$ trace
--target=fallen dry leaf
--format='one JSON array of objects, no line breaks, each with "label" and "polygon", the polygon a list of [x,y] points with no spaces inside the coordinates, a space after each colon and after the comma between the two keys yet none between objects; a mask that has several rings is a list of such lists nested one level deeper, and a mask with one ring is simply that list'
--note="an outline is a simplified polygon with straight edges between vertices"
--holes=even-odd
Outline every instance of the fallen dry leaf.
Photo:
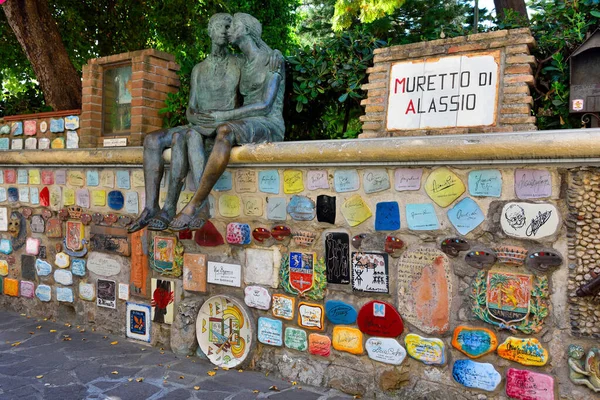
[{"label": "fallen dry leaf", "polygon": [[269,372],[266,372],[265,375],[267,378],[269,376]]},{"label": "fallen dry leaf", "polygon": [[80,333],[84,333],[85,331],[85,329],[83,329],[79,330]]},{"label": "fallen dry leaf", "polygon": [[40,326],[37,326],[36,329],[41,329],[42,328],[41,324]]},{"label": "fallen dry leaf", "polygon": [[105,339],[109,338],[106,336],[101,337],[104,339]]},{"label": "fallen dry leaf", "polygon": [[271,386],[270,385],[269,390],[276,391],[281,391],[276,387],[278,386],[272,385],[274,386]]},{"label": "fallen dry leaf", "polygon": [[212,371],[208,371],[207,374],[210,376],[212,376],[216,375],[216,372]]},{"label": "fallen dry leaf", "polygon": [[363,397],[360,395],[355,395],[354,394],[353,399],[360,399]]},{"label": "fallen dry leaf", "polygon": [[12,344],[11,347],[16,347],[20,345],[22,343],[20,342],[16,342]]},{"label": "fallen dry leaf", "polygon": [[30,335],[33,335],[35,333],[33,332],[29,332]]},{"label": "fallen dry leaf", "polygon": [[183,379],[186,378],[182,375],[183,376],[179,376],[179,379]]},{"label": "fallen dry leaf", "polygon": [[142,377],[140,377],[135,380],[138,382],[143,382],[144,380],[144,378]]},{"label": "fallen dry leaf", "polygon": [[200,391],[200,386],[194,386],[194,388],[193,386],[194,390],[198,391],[199,389]]},{"label": "fallen dry leaf", "polygon": [[133,378],[128,378],[128,382],[132,382],[133,380]]},{"label": "fallen dry leaf", "polygon": [[214,367],[213,370],[215,370],[215,371],[219,370],[219,367]]},{"label": "fallen dry leaf", "polygon": [[36,376],[37,379],[39,379],[43,378],[44,375],[40,375]]},{"label": "fallen dry leaf", "polygon": [[65,326],[70,327],[71,327],[71,324],[69,323],[65,323]]},{"label": "fallen dry leaf", "polygon": [[221,369],[225,371],[229,371],[229,367],[222,367]]},{"label": "fallen dry leaf", "polygon": [[160,354],[165,354],[165,352],[163,351],[161,351]]},{"label": "fallen dry leaf", "polygon": [[113,345],[117,345],[118,343],[118,341],[114,341],[109,344]]},{"label": "fallen dry leaf", "polygon": [[116,371],[112,371],[111,374],[116,375],[118,375],[118,371],[114,370]]},{"label": "fallen dry leaf", "polygon": [[20,314],[20,316],[24,316],[25,318],[26,314]]},{"label": "fallen dry leaf", "polygon": [[238,369],[239,374],[240,373],[244,372],[244,370],[242,369]]},{"label": "fallen dry leaf", "polygon": [[298,385],[297,384],[297,382],[295,381],[293,381],[291,382],[292,386]]},{"label": "fallen dry leaf", "polygon": [[70,341],[73,339],[69,337],[66,337],[61,340],[66,341]]},{"label": "fallen dry leaf", "polygon": [[58,331],[54,329],[52,329],[51,328],[50,333],[54,333]]},{"label": "fallen dry leaf", "polygon": [[258,390],[253,390],[253,393],[257,394],[255,393],[260,393],[260,391]]}]

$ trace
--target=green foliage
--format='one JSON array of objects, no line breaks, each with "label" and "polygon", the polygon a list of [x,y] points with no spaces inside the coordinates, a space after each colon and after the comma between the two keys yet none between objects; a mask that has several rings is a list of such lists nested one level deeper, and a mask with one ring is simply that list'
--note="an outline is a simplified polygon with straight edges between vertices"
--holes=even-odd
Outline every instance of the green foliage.
[{"label": "green foliage", "polygon": [[369,23],[385,16],[391,14],[403,4],[406,0],[337,0],[335,6],[335,11],[333,19],[333,30],[338,31],[349,28],[357,17],[363,23]]},{"label": "green foliage", "polygon": [[[568,0],[533,0],[529,7],[534,11],[529,26],[537,42],[537,48],[533,51],[538,63],[534,72],[536,79],[534,90],[534,108],[539,129],[581,128],[580,116],[569,114],[569,83],[570,71],[568,58],[584,41],[587,33],[591,33],[600,26],[600,13],[598,9],[599,0],[572,1]],[[528,25],[523,20],[519,20],[514,14],[507,14],[506,18],[497,24],[500,29],[511,28]]]}]

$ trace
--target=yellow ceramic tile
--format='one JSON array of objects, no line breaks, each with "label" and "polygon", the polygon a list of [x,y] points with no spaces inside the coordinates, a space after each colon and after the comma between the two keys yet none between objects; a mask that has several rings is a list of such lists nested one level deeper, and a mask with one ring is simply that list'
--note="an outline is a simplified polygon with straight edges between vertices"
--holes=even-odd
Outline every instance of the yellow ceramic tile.
[{"label": "yellow ceramic tile", "polygon": [[299,193],[304,191],[303,175],[301,170],[285,170],[283,174],[284,184],[284,193],[288,194],[292,194]]},{"label": "yellow ceramic tile", "polygon": [[4,281],[4,294],[9,296],[18,297],[19,293],[19,281],[15,279],[5,278]]},{"label": "yellow ceramic tile", "polygon": [[82,171],[77,171],[69,170],[67,176],[67,181],[70,185],[75,186],[83,186],[84,184],[84,175]]},{"label": "yellow ceramic tile", "polygon": [[65,206],[69,206],[75,204],[75,192],[73,189],[69,188],[63,188],[63,205]]},{"label": "yellow ceramic tile", "polygon": [[0,260],[0,276],[7,276],[8,274],[8,264],[6,260]]},{"label": "yellow ceramic tile", "polygon": [[92,204],[93,206],[102,207],[106,205],[106,192],[103,190],[92,190]]},{"label": "yellow ceramic tile", "polygon": [[332,343],[335,350],[341,351],[348,352],[352,354],[363,354],[363,337],[362,333],[359,329],[342,326],[335,326],[333,330],[333,339]]},{"label": "yellow ceramic tile", "polygon": [[64,138],[60,137],[53,139],[51,143],[51,148],[54,149],[64,149],[65,147],[65,143]]},{"label": "yellow ceramic tile", "polygon": [[238,196],[232,195],[221,195],[219,198],[219,213],[224,217],[236,217],[240,215],[240,200]]},{"label": "yellow ceramic tile", "polygon": [[497,348],[497,352],[500,357],[525,365],[532,366],[542,366],[546,364],[548,360],[548,352],[536,338],[522,338],[509,337]]},{"label": "yellow ceramic tile", "polygon": [[372,213],[369,207],[365,202],[360,195],[354,195],[346,200],[342,205],[341,210],[342,214],[350,226],[356,226],[360,224],[372,216]]},{"label": "yellow ceramic tile", "polygon": [[131,175],[132,179],[132,186],[135,187],[144,187],[145,185],[143,170],[134,170]]},{"label": "yellow ceramic tile", "polygon": [[29,184],[34,185],[38,185],[41,183],[41,179],[40,170],[36,169],[32,169],[28,171],[29,177]]},{"label": "yellow ceramic tile", "polygon": [[263,216],[263,202],[261,198],[257,197],[244,197],[244,214],[248,216]]},{"label": "yellow ceramic tile", "polygon": [[447,207],[463,194],[465,191],[465,186],[464,184],[457,175],[447,168],[443,167],[431,172],[425,183],[425,190],[428,195],[435,203],[441,207]]}]

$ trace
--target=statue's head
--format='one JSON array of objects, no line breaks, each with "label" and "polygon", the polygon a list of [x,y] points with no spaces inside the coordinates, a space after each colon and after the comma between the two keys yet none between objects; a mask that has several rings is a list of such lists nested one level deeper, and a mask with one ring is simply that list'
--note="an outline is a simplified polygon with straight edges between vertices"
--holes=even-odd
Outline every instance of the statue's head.
[{"label": "statue's head", "polygon": [[578,359],[580,359],[584,356],[585,352],[583,347],[579,345],[571,344],[568,349],[569,358],[570,357],[580,360]]},{"label": "statue's head", "polygon": [[214,44],[220,45],[224,46],[228,44],[228,33],[232,23],[232,15],[225,13],[217,13],[212,16],[209,21],[208,28],[208,32],[211,39]]},{"label": "statue's head", "polygon": [[18,236],[21,231],[21,221],[20,214],[16,212],[12,212],[8,224],[8,233],[15,238]]},{"label": "statue's head", "polygon": [[232,27],[230,35],[230,41],[235,44],[240,38],[247,35],[259,46],[264,43],[261,38],[262,32],[262,25],[256,18],[249,14],[243,13],[235,13],[233,19]]}]

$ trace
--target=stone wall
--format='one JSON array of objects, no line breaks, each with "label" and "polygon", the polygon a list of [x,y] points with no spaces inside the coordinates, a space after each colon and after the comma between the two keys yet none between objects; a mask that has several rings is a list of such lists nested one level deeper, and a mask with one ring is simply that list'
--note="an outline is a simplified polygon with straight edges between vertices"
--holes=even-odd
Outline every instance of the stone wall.
[{"label": "stone wall", "polygon": [[[291,380],[332,387],[368,398],[483,398],[504,398],[511,369],[528,370],[552,376],[557,398],[590,399],[591,390],[569,382],[566,350],[570,343],[579,343],[587,350],[597,342],[596,321],[600,306],[591,297],[575,299],[574,290],[594,276],[594,240],[585,239],[596,234],[590,202],[598,173],[569,164],[506,162],[483,166],[453,162],[384,163],[373,153],[369,165],[330,165],[331,159],[314,157],[303,162],[258,166],[238,163],[247,149],[237,149],[233,163],[211,196],[210,215],[216,231],[193,235],[167,232],[127,236],[125,228],[143,204],[143,174],[139,165],[82,165],[67,167],[54,157],[56,164],[34,165],[22,159],[22,164],[3,165],[0,184],[0,230],[4,208],[25,230],[1,233],[0,273],[3,285],[0,306],[33,317],[54,319],[97,331],[127,334],[128,304],[151,305],[152,279],[167,279],[174,289],[173,309],[167,309],[167,323],[152,322],[151,343],[187,355],[197,352],[195,325],[199,307],[210,297],[222,293],[244,305],[246,288],[296,299],[291,320],[274,316],[274,308],[258,309],[256,302],[246,301],[253,344],[248,343],[248,356],[242,365],[277,372]],[[458,326],[491,329],[500,345],[509,337],[537,339],[550,356],[544,366],[525,366],[490,352],[475,361],[492,364],[502,381],[490,392],[466,388],[455,379],[482,384],[474,375],[455,373],[473,349],[451,345]],[[427,365],[408,355],[398,366],[377,361],[373,340],[380,340],[396,363],[403,352],[396,346],[410,347],[415,335],[442,340],[444,358],[439,365]],[[301,295],[290,286],[289,254],[315,253],[313,288]],[[205,275],[212,263],[240,266],[240,285],[226,286]],[[157,264],[153,250],[156,236],[163,244],[174,240],[183,245],[183,261],[176,247],[173,263]],[[299,318],[300,302],[327,308],[323,321]],[[524,287],[503,283],[487,302],[487,276],[496,279],[521,277]],[[329,356],[323,356],[325,347],[307,346],[300,338],[305,334],[310,339],[335,342]],[[315,151],[347,151],[352,141],[313,145]],[[77,247],[78,223],[83,221],[86,252],[70,249]],[[398,139],[376,140],[380,153],[394,147]],[[250,234],[257,228],[273,233],[261,242]],[[39,230],[43,218],[57,219],[63,233],[46,220],[44,234]],[[106,286],[104,279],[115,283],[115,299],[108,299]],[[262,150],[280,154],[287,144],[263,146]],[[372,301],[385,306],[384,317],[375,317]],[[180,206],[191,196],[194,185],[188,180]],[[281,346],[264,344],[277,339],[277,322],[281,323]],[[397,330],[390,343],[374,337]],[[188,258],[195,254],[204,254],[209,264]],[[331,243],[333,239],[349,240],[346,248]],[[205,245],[221,236],[224,243],[213,247]],[[5,160],[19,160],[18,154],[7,151]],[[358,323],[348,316],[352,307],[359,314]],[[345,155],[348,160],[359,159],[359,150]],[[180,267],[201,272],[181,275]],[[429,143],[421,139],[417,145],[424,152]],[[273,325],[258,329],[259,319]],[[70,262],[65,262],[61,252],[71,253]],[[424,343],[426,348],[435,349],[436,341]],[[106,150],[104,159],[119,159]],[[354,347],[343,342],[356,338]],[[541,260],[540,253],[555,255]],[[360,141],[367,148],[375,143]],[[51,301],[41,301],[49,292]]]},{"label": "stone wall", "polygon": [[[530,88],[534,81],[532,66],[535,66],[535,58],[530,53],[530,49],[535,46],[535,41],[527,27],[521,29],[503,30],[458,37],[376,49],[373,67],[368,69],[369,81],[362,88],[367,91],[367,98],[360,103],[365,106],[365,114],[362,118],[363,128],[362,138],[379,137],[504,132],[536,130],[535,117],[531,115],[532,98]],[[395,82],[392,75],[393,66],[397,64],[414,76],[440,73],[445,76],[453,69],[444,66],[433,70],[426,68],[419,73],[412,72],[413,66],[448,61],[451,57],[462,56],[471,58],[488,54],[493,57],[498,76],[495,87],[475,88],[474,93],[481,93],[480,97],[489,101],[495,90],[497,94],[489,109],[490,117],[488,123],[479,125],[467,122],[443,120],[448,118],[448,113],[441,113],[437,102],[438,117],[432,119],[429,125],[422,122],[420,128],[399,129],[389,126],[388,117],[394,113],[401,113],[405,119],[415,113],[431,114],[428,93],[447,95],[460,92],[457,85],[456,90],[441,87],[444,81],[434,76],[431,82],[423,80],[421,88],[424,93],[420,99],[425,104],[417,106],[390,107],[389,103],[395,87]],[[449,86],[450,76],[446,76],[446,86]]]}]

